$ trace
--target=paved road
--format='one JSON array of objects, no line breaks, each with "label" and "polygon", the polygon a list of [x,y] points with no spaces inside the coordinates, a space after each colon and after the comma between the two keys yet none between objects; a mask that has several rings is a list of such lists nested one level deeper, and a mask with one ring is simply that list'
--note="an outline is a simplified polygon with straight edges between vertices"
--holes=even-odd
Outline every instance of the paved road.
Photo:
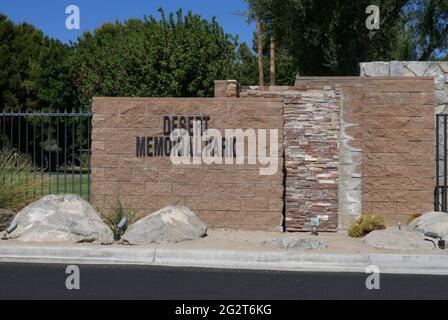
[{"label": "paved road", "polygon": [[68,291],[65,285],[67,276],[66,265],[0,264],[0,299],[148,299],[205,300],[213,299],[236,300],[265,300],[328,299],[448,299],[448,277],[435,276],[381,275],[381,291],[367,291],[365,284],[367,276],[362,274],[306,273],[223,270],[129,266],[80,266],[80,291]]}]

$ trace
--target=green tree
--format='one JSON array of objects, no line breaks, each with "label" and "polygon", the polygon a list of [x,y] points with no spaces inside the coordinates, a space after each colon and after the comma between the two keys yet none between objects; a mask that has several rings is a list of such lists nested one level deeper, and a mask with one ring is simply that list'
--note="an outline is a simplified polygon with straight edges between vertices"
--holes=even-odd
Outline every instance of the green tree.
[{"label": "green tree", "polygon": [[168,19],[160,9],[161,17],[159,21],[152,17],[147,17],[143,20],[129,20],[124,23],[105,24],[93,33],[85,33],[75,47],[76,83],[81,102],[88,103],[94,95],[118,96],[203,97],[212,96],[214,80],[228,78],[233,74],[237,39],[225,33],[214,19],[210,22],[190,12],[184,16],[180,10],[176,15],[170,14]]},{"label": "green tree", "polygon": [[39,63],[37,68],[36,81],[37,96],[41,109],[48,111],[70,111],[78,109],[79,102],[74,81],[74,76],[73,51],[72,47],[57,40],[45,38],[39,57]]},{"label": "green tree", "polygon": [[44,36],[43,33],[28,24],[24,23],[16,25],[9,21],[5,15],[0,14],[0,107],[4,110],[22,110],[26,108],[30,109],[35,108],[38,104],[36,84],[35,82],[36,72],[39,62],[39,57]]},{"label": "green tree", "polygon": [[[257,85],[259,80],[258,77],[258,57],[254,54],[254,50],[249,48],[246,43],[241,43],[237,52],[237,60],[235,66],[235,72],[233,78],[238,80],[240,84],[244,86]],[[276,73],[276,85],[285,86],[289,86],[293,85],[297,72],[296,67],[292,58],[283,48],[277,48],[277,52],[275,57]],[[271,58],[269,54],[269,43],[265,43],[263,50],[263,62],[264,74],[267,74],[267,79],[270,83],[270,73],[269,73]],[[257,48],[257,35],[255,32],[254,37],[254,47]]]},{"label": "green tree", "polygon": [[237,58],[235,66],[235,72],[233,78],[237,79],[241,85],[245,86],[254,85],[258,84],[258,65],[257,58],[251,50],[246,43],[242,43],[239,47],[237,53]]},{"label": "green tree", "polygon": [[[257,26],[256,39],[255,43],[256,43],[259,77],[259,85],[263,87],[265,82],[265,74],[269,74],[270,82],[269,80],[271,86],[275,86],[276,82],[276,46],[275,35],[272,27],[275,16],[270,9],[272,5],[271,0],[245,0],[248,5],[248,11],[244,14],[249,22],[256,21]],[[266,58],[265,53],[265,47],[267,42],[263,39],[269,39],[269,68],[268,72],[265,72],[265,62]]]},{"label": "green tree", "polygon": [[411,38],[416,48],[416,59],[423,60],[428,60],[432,59],[436,60],[444,57],[448,52],[448,0],[418,0],[408,6],[406,12],[408,17],[407,24],[408,29],[411,33]]},{"label": "green tree", "polygon": [[[447,0],[360,0],[356,1],[312,0],[250,0],[256,3],[258,11],[274,20],[272,27],[278,47],[285,49],[293,59],[297,69],[303,75],[359,75],[359,62],[374,60],[397,60],[437,58],[442,57],[447,48]],[[365,23],[367,17],[365,10],[370,5],[378,5],[381,11],[381,25],[379,30],[367,30]]]}]

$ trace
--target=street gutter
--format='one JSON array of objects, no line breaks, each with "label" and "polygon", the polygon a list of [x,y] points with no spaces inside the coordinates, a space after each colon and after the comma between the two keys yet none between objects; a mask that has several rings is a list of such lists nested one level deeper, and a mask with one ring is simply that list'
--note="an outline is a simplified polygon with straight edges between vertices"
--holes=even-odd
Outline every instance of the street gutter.
[{"label": "street gutter", "polygon": [[362,254],[358,255],[340,254],[326,254],[286,251],[244,251],[240,250],[184,249],[167,248],[162,246],[102,246],[86,244],[72,245],[49,245],[22,244],[3,242],[0,246],[0,263],[39,263],[62,264],[115,265],[137,265],[158,266],[256,270],[310,272],[340,272],[365,273],[367,267],[374,265],[378,267],[382,273],[391,274],[448,275],[448,256],[430,255],[394,254]]}]

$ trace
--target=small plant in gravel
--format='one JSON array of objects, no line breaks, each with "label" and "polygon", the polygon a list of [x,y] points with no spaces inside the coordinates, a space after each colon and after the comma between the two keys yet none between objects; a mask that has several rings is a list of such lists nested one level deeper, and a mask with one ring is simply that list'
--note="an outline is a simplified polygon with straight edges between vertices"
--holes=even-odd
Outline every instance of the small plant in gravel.
[{"label": "small plant in gravel", "polygon": [[376,215],[364,215],[354,224],[350,227],[348,233],[350,237],[356,238],[360,238],[365,236],[374,231],[386,229],[386,225],[384,220],[382,216]]},{"label": "small plant in gravel", "polygon": [[[124,234],[128,226],[136,222],[141,218],[134,209],[126,209],[119,195],[117,193],[109,204],[110,211],[106,212],[101,212],[103,219],[107,225],[111,228],[114,233],[118,233],[121,237]],[[123,218],[127,218],[127,225],[123,229],[117,230],[117,226]]]}]

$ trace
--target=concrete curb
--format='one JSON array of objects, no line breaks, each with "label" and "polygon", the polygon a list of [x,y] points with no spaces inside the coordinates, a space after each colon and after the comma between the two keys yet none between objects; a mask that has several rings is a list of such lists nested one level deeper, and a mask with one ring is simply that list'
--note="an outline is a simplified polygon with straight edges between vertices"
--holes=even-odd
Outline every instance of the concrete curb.
[{"label": "concrete curb", "polygon": [[115,265],[137,265],[183,267],[195,267],[231,269],[293,271],[334,272],[345,272],[364,273],[367,267],[373,265],[379,267],[382,273],[403,274],[448,275],[448,256],[423,255],[383,254],[349,255],[339,254],[310,254],[287,251],[251,251],[207,250],[178,249],[158,247],[159,246],[132,247],[81,245],[71,245],[67,246],[55,245],[2,245],[0,247],[0,262],[33,263],[82,264]]}]

